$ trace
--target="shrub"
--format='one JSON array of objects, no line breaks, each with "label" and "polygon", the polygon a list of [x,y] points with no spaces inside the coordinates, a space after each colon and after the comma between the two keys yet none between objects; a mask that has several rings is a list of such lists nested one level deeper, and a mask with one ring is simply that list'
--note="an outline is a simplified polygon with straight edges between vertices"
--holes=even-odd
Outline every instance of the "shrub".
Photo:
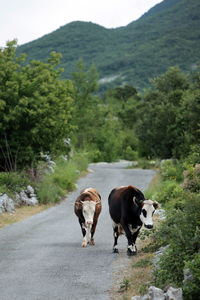
[{"label": "shrub", "polygon": [[183,271],[184,263],[182,257],[182,253],[177,254],[177,252],[175,248],[169,247],[166,251],[161,257],[160,261],[159,262],[159,268],[154,271],[154,277],[155,275],[154,281],[156,286],[163,289],[168,285],[173,285],[179,286],[181,283],[183,279]]},{"label": "shrub", "polygon": [[6,193],[10,195],[14,194],[15,192],[19,192],[23,189],[30,183],[28,179],[25,175],[25,173],[9,172],[1,172],[0,175],[0,194],[2,193]]},{"label": "shrub", "polygon": [[189,169],[191,170],[186,170],[184,173],[184,177],[183,188],[191,192],[198,193],[200,192],[200,164],[196,164],[195,167],[191,168]]},{"label": "shrub", "polygon": [[127,146],[124,152],[124,158],[128,160],[133,161],[138,159],[138,152],[132,149],[131,146]]},{"label": "shrub", "polygon": [[169,207],[172,206],[178,208],[178,207],[182,207],[182,204],[185,197],[185,193],[182,187],[177,183],[173,181],[165,181],[164,183],[163,181],[159,187],[159,190],[157,191],[152,195],[152,199],[157,201],[162,204]]},{"label": "shrub", "polygon": [[155,283],[157,286],[162,288],[169,284],[175,284],[178,286],[182,286],[183,276],[183,272],[185,265],[185,261],[189,261],[199,252],[200,248],[200,231],[199,227],[200,213],[200,196],[188,193],[186,198],[184,199],[183,208],[182,210],[173,209],[168,213],[167,218],[162,224],[158,231],[155,235],[156,239],[165,245],[169,244],[167,251],[162,255],[159,263],[159,267],[155,270],[154,274],[155,278]]},{"label": "shrub", "polygon": [[161,164],[160,171],[161,169],[161,178],[163,181],[170,180],[174,180],[178,182],[181,182],[183,178],[183,168],[181,164],[175,160],[164,160]]},{"label": "shrub", "polygon": [[88,165],[88,161],[86,157],[86,154],[82,154],[76,153],[71,159],[67,160],[60,158],[56,161],[56,165],[53,173],[48,173],[44,175],[42,180],[38,183],[37,188],[37,193],[40,203],[47,203],[49,202],[54,203],[60,201],[63,196],[69,191],[73,190],[75,187],[75,183],[82,171],[86,170]]},{"label": "shrub", "polygon": [[196,253],[198,254],[195,254],[193,259],[190,261],[186,262],[185,267],[187,270],[188,268],[191,273],[192,277],[186,281],[183,287],[183,291],[184,297],[185,299],[190,300],[199,299],[200,291],[200,253]]},{"label": "shrub", "polygon": [[185,159],[184,164],[184,165],[186,169],[190,166],[192,165],[194,166],[196,164],[200,163],[200,146],[198,145],[192,145],[191,148],[191,150],[187,158]]}]

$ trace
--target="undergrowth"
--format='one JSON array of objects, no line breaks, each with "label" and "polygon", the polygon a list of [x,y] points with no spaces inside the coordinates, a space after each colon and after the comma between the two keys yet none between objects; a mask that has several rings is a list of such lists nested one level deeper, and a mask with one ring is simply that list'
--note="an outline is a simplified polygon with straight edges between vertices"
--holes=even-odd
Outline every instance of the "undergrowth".
[{"label": "undergrowth", "polygon": [[86,155],[82,154],[76,154],[69,160],[65,160],[64,158],[60,158],[55,161],[55,166],[53,172],[44,174],[42,180],[37,184],[36,188],[39,202],[44,204],[49,203],[55,203],[61,200],[65,196],[67,192],[72,191],[76,187],[75,182],[80,177],[83,172],[87,170],[88,162]]}]

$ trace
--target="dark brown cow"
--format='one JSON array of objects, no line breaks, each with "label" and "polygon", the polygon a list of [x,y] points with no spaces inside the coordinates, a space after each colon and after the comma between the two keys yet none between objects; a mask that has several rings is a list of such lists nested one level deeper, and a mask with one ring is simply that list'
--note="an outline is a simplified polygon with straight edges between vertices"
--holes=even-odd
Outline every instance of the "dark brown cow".
[{"label": "dark brown cow", "polygon": [[78,218],[81,228],[83,236],[82,247],[86,247],[89,242],[90,245],[94,245],[94,235],[99,216],[102,208],[101,201],[101,197],[99,193],[93,188],[88,188],[83,191],[80,194],[76,200],[74,206],[74,211],[76,215]]},{"label": "dark brown cow", "polygon": [[133,186],[124,186],[117,188],[113,189],[110,194],[108,199],[110,215],[113,221],[113,227],[114,241],[113,252],[118,253],[118,247],[117,243],[119,235],[125,232],[128,241],[128,245],[127,254],[132,255],[136,254],[137,250],[135,243],[139,232],[142,225],[149,229],[153,228],[153,222],[152,217],[155,210],[158,206],[158,203],[151,200],[146,200],[143,194],[140,190]]}]

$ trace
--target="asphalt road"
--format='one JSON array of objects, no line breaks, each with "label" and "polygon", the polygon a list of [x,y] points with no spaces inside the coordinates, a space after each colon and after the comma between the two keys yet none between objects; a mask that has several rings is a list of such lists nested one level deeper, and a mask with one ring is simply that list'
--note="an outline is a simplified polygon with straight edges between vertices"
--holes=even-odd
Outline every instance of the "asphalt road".
[{"label": "asphalt road", "polygon": [[[126,256],[126,239],[121,237],[119,240],[119,248],[120,254],[112,254],[112,248],[113,244],[112,225],[108,211],[107,199],[110,192],[114,187],[131,184],[139,188],[143,191],[147,188],[155,172],[150,170],[126,169],[128,162],[122,161],[123,162],[109,164],[105,163],[91,164],[90,167],[91,172],[85,177],[81,178],[78,182],[78,186],[77,190],[69,194],[64,202],[58,205],[18,223],[6,227],[0,230],[0,300],[87,300],[107,300],[111,298],[109,293],[113,284],[113,273],[117,271],[121,266],[120,255],[124,257],[124,263],[128,259]],[[87,187],[95,187],[101,194],[103,207],[96,230],[95,238],[96,246],[81,247],[82,238],[78,220],[74,213],[73,208],[74,201],[80,191]]]}]

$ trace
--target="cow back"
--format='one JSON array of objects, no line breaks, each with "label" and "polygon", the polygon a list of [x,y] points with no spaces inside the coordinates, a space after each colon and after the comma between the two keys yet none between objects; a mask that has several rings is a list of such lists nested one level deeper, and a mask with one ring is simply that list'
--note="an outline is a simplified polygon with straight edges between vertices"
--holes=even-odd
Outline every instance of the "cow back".
[{"label": "cow back", "polygon": [[120,223],[121,217],[132,220],[133,219],[133,215],[137,216],[140,208],[140,202],[141,202],[145,199],[143,193],[135,187],[133,186],[124,186],[122,187],[116,188],[112,190],[109,196],[108,200],[109,206],[109,210],[111,217],[115,223]]},{"label": "cow back", "polygon": [[101,202],[101,198],[100,194],[95,190],[97,189],[92,188],[88,188],[84,190],[80,193],[80,194],[75,201],[74,207],[74,211],[76,215],[80,218],[83,218],[82,209],[82,202],[87,201],[92,201],[96,203],[95,210],[95,216],[98,217],[101,211],[102,207]]}]

